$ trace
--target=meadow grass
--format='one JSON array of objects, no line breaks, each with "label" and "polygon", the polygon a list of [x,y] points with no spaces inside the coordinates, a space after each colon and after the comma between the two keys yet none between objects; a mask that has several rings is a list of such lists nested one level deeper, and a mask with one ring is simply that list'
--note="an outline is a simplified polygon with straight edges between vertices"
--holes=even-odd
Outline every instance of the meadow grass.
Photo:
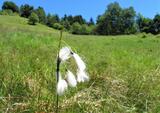
[{"label": "meadow grass", "polygon": [[[65,95],[60,97],[60,113],[82,113],[86,112],[101,113],[156,113],[160,112],[160,40],[159,36],[150,35],[142,36],[145,34],[114,36],[98,36],[72,35],[64,32],[63,38],[65,42],[63,45],[66,43],[72,47],[83,58],[87,65],[90,77],[90,81],[83,84],[79,84],[76,88],[69,88]],[[0,16],[0,90],[0,112],[22,113],[45,112],[54,112],[56,103],[56,82],[55,78],[56,56],[59,36],[59,32],[57,31],[42,25],[32,26],[28,25],[26,19],[12,16]],[[75,67],[71,59],[71,69]]]}]

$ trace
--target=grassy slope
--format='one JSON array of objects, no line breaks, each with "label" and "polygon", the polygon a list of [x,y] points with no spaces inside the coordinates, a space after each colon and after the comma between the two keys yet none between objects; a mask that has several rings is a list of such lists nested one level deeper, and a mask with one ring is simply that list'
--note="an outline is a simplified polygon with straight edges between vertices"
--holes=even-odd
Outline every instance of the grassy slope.
[{"label": "grassy slope", "polygon": [[[160,112],[160,98],[159,94],[160,82],[160,40],[157,36],[147,35],[147,38],[142,38],[141,34],[137,35],[121,36],[77,36],[64,33],[64,40],[79,53],[86,62],[91,79],[89,83],[79,84],[77,88],[69,89],[69,91],[62,97],[60,99],[61,112],[69,112],[67,113],[76,112],[103,112],[105,113],[110,112],[123,113],[127,112],[131,113],[154,112]],[[55,102],[55,75],[51,75],[52,69],[55,70],[55,62],[59,33],[58,31],[52,29],[42,25],[33,26],[27,25],[27,20],[22,18],[10,16],[0,16],[0,97],[18,97],[16,98],[0,98],[0,111],[4,112],[8,107],[10,112],[30,112],[41,111],[50,112],[54,110]],[[70,68],[74,69],[73,61],[71,60],[71,64]],[[22,103],[18,105],[17,103]]]}]

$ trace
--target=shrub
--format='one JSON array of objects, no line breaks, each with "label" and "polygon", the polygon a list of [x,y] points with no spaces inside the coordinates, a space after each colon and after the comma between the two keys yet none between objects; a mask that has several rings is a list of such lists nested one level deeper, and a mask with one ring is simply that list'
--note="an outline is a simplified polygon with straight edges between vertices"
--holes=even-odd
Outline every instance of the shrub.
[{"label": "shrub", "polygon": [[145,33],[143,33],[141,38],[147,38],[147,34]]},{"label": "shrub", "polygon": [[32,12],[30,16],[29,17],[29,24],[34,25],[38,22],[39,22],[39,19],[36,13]]},{"label": "shrub", "polygon": [[76,22],[76,24],[75,22],[72,26],[71,33],[74,34],[78,34],[87,35],[92,34],[92,32],[94,28],[93,26],[89,26],[85,24],[81,25],[80,24]]},{"label": "shrub", "polygon": [[76,23],[73,23],[71,30],[71,33],[74,34],[80,34],[81,26],[78,22],[74,22]]},{"label": "shrub", "polygon": [[54,29],[61,30],[63,29],[63,26],[62,25],[58,23],[54,23],[53,26]]},{"label": "shrub", "polygon": [[9,9],[5,9],[7,10],[2,10],[0,13],[2,15],[12,15],[13,13],[13,11]]},{"label": "shrub", "polygon": [[8,9],[9,10],[4,10],[0,11],[0,15],[4,15],[15,16],[20,15],[18,13],[14,12],[13,11]]},{"label": "shrub", "polygon": [[90,26],[88,26],[85,24],[84,24],[81,26],[80,33],[81,34],[87,35],[91,33],[91,31],[89,27]]}]

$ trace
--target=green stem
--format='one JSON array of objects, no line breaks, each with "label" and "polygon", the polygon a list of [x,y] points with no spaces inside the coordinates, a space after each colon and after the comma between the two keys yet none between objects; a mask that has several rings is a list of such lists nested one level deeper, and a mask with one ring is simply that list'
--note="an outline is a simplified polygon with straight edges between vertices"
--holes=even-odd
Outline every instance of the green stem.
[{"label": "green stem", "polygon": [[[59,70],[60,70],[60,63],[61,62],[59,57],[59,52],[61,47],[61,40],[62,40],[62,30],[60,31],[60,39],[59,39],[58,51],[57,54],[58,54],[58,56],[57,56],[57,67],[56,67],[56,81],[57,83],[56,84],[58,84],[58,81],[59,81]],[[58,113],[58,110],[59,110],[59,97],[58,94],[57,94],[57,97],[56,97],[56,113]],[[56,92],[57,93],[57,92]]]}]

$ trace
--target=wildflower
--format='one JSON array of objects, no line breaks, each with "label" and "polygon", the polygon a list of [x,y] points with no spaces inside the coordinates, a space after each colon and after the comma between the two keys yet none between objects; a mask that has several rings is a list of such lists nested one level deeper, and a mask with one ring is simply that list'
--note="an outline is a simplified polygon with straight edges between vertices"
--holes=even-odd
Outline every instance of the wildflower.
[{"label": "wildflower", "polygon": [[67,60],[71,57],[73,57],[74,58],[78,68],[77,71],[77,80],[76,78],[72,72],[68,70],[67,69],[66,77],[66,81],[63,79],[62,78],[59,72],[59,80],[57,84],[57,94],[60,95],[62,95],[67,89],[69,84],[70,87],[76,87],[77,83],[77,81],[80,82],[84,82],[89,80],[89,76],[87,74],[85,70],[86,70],[86,66],[84,62],[79,55],[75,53],[68,47],[63,47],[61,50],[60,48],[59,57],[58,59],[61,59],[59,60],[57,60],[57,70],[59,70],[59,67],[61,63],[61,61],[63,62]]},{"label": "wildflower", "polygon": [[77,73],[77,81],[80,82],[84,82],[89,80],[89,77],[85,71],[86,70],[79,70],[78,68]]},{"label": "wildflower", "polygon": [[72,72],[68,70],[67,73],[67,81],[69,85],[69,86],[74,87],[76,87],[77,83],[76,79]]},{"label": "wildflower", "polygon": [[63,79],[62,78],[60,72],[59,75],[59,80],[57,86],[57,91],[58,95],[63,95],[65,91],[66,91],[68,87],[67,82]]},{"label": "wildflower", "polygon": [[86,65],[85,64],[79,55],[75,53],[73,53],[73,56],[77,64],[79,70],[85,70],[86,69]]},{"label": "wildflower", "polygon": [[60,50],[59,55],[59,59],[60,57],[61,61],[65,61],[71,57],[71,49],[68,47],[64,47]]}]

